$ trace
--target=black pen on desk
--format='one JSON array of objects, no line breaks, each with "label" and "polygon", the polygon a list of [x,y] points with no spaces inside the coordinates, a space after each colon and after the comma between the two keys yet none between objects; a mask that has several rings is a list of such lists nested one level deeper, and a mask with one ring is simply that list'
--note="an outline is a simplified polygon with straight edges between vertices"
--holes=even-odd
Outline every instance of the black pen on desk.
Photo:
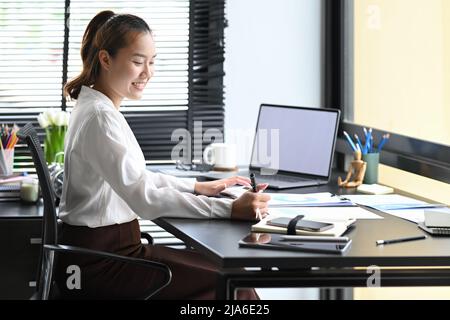
[{"label": "black pen on desk", "polygon": [[421,236],[411,237],[403,238],[388,240],[380,240],[376,241],[376,243],[377,245],[381,245],[397,243],[411,241],[419,240],[423,240],[427,238],[425,235],[423,235]]}]

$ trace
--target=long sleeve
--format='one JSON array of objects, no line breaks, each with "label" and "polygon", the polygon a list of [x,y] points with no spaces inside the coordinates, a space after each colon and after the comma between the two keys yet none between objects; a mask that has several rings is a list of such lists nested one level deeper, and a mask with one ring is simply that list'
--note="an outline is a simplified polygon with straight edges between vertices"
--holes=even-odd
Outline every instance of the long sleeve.
[{"label": "long sleeve", "polygon": [[167,175],[165,174],[152,172],[147,170],[147,174],[151,177],[149,177],[153,182],[157,188],[168,187],[176,189],[182,192],[194,193],[195,183],[188,181],[179,179],[173,176]]},{"label": "long sleeve", "polygon": [[205,196],[197,196],[193,194],[193,185],[176,180],[178,179],[150,172],[145,168],[145,164],[140,157],[142,153],[134,143],[123,133],[124,128],[114,110],[97,110],[96,115],[90,118],[85,125],[81,147],[81,157],[91,166],[93,171],[99,174],[112,189],[137,215],[147,219],[154,219],[161,216],[172,217],[205,218],[229,218],[231,211],[231,201],[227,199],[210,198]]}]

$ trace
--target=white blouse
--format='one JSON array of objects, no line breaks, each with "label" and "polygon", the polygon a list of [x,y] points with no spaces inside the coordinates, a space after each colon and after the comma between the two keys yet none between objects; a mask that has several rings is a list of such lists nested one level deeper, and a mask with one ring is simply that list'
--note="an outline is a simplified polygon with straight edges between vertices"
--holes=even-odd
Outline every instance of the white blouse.
[{"label": "white blouse", "polygon": [[72,225],[87,226],[92,228],[124,223],[134,220],[139,216],[145,219],[154,219],[160,217],[212,218],[230,218],[232,201],[228,199],[212,198],[194,194],[194,183],[180,180],[174,177],[147,170],[144,155],[131,129],[123,116],[115,107],[110,99],[99,91],[83,86],[71,116],[65,143],[64,185],[60,205],[59,217],[64,222]]}]

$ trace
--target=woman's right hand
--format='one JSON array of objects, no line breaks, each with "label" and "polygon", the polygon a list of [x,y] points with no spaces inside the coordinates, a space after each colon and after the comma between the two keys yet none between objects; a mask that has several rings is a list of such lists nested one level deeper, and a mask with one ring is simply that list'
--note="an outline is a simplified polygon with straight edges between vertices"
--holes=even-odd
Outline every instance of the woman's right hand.
[{"label": "woman's right hand", "polygon": [[257,187],[257,192],[248,191],[235,200],[232,205],[231,219],[242,220],[252,220],[250,221],[258,220],[267,216],[268,212],[268,201],[270,200],[270,196],[266,194],[259,192],[265,190],[268,186],[268,184],[259,184]]}]

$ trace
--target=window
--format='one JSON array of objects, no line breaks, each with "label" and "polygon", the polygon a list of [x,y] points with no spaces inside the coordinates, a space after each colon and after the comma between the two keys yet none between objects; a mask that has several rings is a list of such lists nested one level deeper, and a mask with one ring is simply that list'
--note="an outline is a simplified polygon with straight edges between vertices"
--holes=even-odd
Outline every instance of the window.
[{"label": "window", "polygon": [[[447,202],[450,190],[450,95],[447,89],[450,83],[450,4],[445,0],[340,0],[326,2],[326,60],[325,91],[327,100],[331,95],[344,112],[342,130],[362,134],[363,127],[374,127],[378,140],[384,131],[391,133],[391,138],[381,154],[380,182],[438,201]],[[337,148],[340,152],[350,153],[342,139]]]},{"label": "window", "polygon": [[407,136],[450,146],[450,69],[450,2],[446,0],[359,0],[353,2],[354,25],[353,62],[354,73],[353,88],[353,119],[347,118],[358,124],[374,127]]},{"label": "window", "polygon": [[[213,2],[202,0],[145,0],[123,1],[112,0],[104,1],[78,0],[0,0],[0,122],[22,125],[31,121],[37,126],[36,115],[46,109],[53,107],[71,110],[74,104],[63,99],[63,83],[77,75],[81,69],[80,49],[82,37],[87,24],[98,11],[109,9],[117,13],[132,13],[144,18],[153,30],[157,48],[157,57],[155,61],[155,74],[141,101],[124,101],[121,110],[134,132],[148,161],[169,161],[173,146],[180,141],[171,141],[172,132],[178,129],[194,130],[194,122],[202,120],[202,131],[213,128],[223,131],[223,55],[224,51],[223,30],[225,26],[224,13],[224,0]],[[19,144],[16,150],[16,167],[29,165]]]}]

